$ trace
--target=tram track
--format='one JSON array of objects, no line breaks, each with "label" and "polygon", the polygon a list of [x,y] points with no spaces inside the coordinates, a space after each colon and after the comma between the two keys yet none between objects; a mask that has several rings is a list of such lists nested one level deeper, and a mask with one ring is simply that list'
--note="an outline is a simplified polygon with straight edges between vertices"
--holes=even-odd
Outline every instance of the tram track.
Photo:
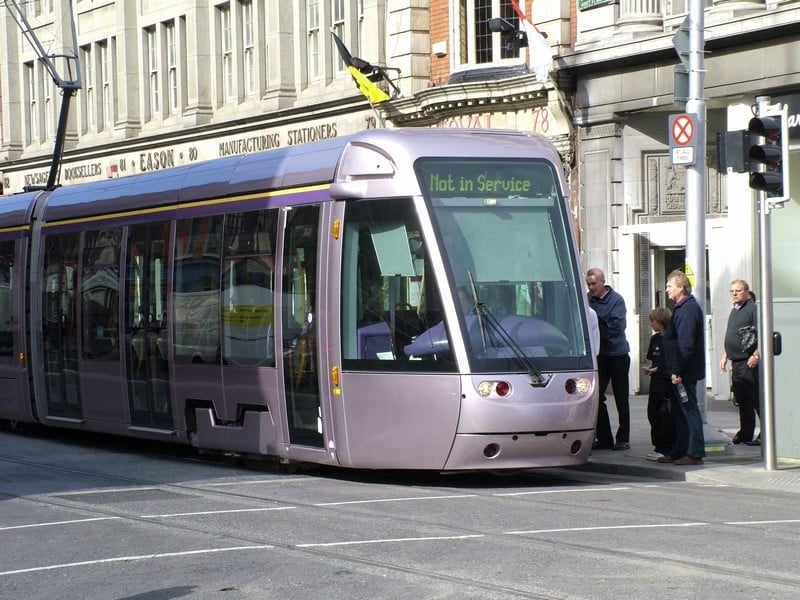
[{"label": "tram track", "polygon": [[[355,555],[344,550],[353,544],[329,544],[313,541],[288,543],[284,540],[268,535],[221,533],[212,527],[204,527],[201,523],[189,524],[171,519],[96,506],[71,499],[63,494],[42,494],[21,499],[80,513],[86,518],[122,519],[170,529],[177,532],[222,537],[235,547],[268,546],[287,552],[312,555],[325,561],[332,561],[346,569],[358,565],[378,573],[399,573],[480,591],[486,597],[553,598],[564,597],[560,594],[496,584],[479,577],[471,578],[395,561],[381,560],[367,554]],[[777,573],[759,572],[742,573],[742,568],[713,561],[699,562],[695,559],[682,559],[663,553],[646,554],[615,548],[599,548],[594,545],[544,537],[547,531],[529,532],[492,531],[486,528],[451,523],[443,525],[406,511],[402,516],[392,517],[406,527],[425,530],[435,526],[449,531],[451,540],[479,540],[483,543],[499,543],[506,547],[510,544],[521,552],[531,549],[532,541],[540,551],[547,552],[547,548],[560,551],[569,550],[584,557],[605,560],[612,558],[644,570],[656,566],[703,574],[707,577],[751,584],[756,581],[765,585],[792,588],[798,585],[798,580]],[[216,499],[233,499],[244,502],[262,503],[267,501],[278,509],[297,509],[335,511],[340,515],[353,517],[364,516],[350,503],[291,502],[229,489],[226,484],[218,487],[180,483],[165,483],[146,478],[111,474],[100,470],[82,469],[26,460],[2,457],[0,462],[15,464],[30,469],[38,469],[118,483],[118,487],[105,490],[158,489]],[[420,481],[415,479],[414,492],[431,493],[430,500],[444,499],[451,494],[442,494],[443,486],[453,492],[451,496],[497,497],[485,489],[476,487],[465,490],[438,485],[419,485]],[[376,539],[368,543],[377,544],[402,543],[404,540]],[[705,527],[725,527],[724,521],[693,524]],[[333,478],[345,482],[360,479],[349,476]],[[283,482],[303,481],[307,476],[293,477]],[[177,456],[168,460],[192,461],[196,459]],[[392,477],[389,484],[396,485],[399,481]],[[0,496],[8,498],[13,496],[0,492]],[[418,538],[413,542],[424,542],[425,538]],[[437,536],[431,536],[426,540],[433,541]]]}]

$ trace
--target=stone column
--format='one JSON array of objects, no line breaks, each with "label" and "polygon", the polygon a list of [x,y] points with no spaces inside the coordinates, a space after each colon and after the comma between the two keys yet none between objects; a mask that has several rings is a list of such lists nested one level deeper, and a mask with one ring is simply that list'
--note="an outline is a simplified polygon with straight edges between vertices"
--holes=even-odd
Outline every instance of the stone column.
[{"label": "stone column", "polygon": [[616,27],[617,32],[633,34],[643,32],[661,31],[662,27],[662,21],[661,0],[620,0],[619,16]]}]

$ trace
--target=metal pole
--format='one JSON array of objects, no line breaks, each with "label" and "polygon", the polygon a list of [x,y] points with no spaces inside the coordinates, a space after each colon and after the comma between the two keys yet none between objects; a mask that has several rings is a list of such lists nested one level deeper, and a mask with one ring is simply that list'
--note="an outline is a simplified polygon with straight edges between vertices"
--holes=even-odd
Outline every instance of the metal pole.
[{"label": "metal pole", "polygon": [[776,470],[777,466],[774,430],[774,357],[772,343],[774,326],[772,308],[771,237],[769,211],[769,203],[766,192],[758,192],[759,202],[759,224],[760,266],[759,341],[760,369],[762,404],[760,417],[762,433],[761,437],[764,467],[768,471]]},{"label": "metal pole", "polygon": [[[759,341],[758,346],[760,357],[759,361],[761,394],[761,412],[760,416],[762,452],[765,470],[772,471],[777,469],[777,459],[775,436],[774,399],[774,360],[773,335],[774,331],[771,256],[771,225],[770,216],[771,204],[766,192],[757,191],[759,219],[759,268],[760,274],[759,331]],[[771,98],[767,96],[756,97],[756,106],[757,116],[761,117],[773,113],[771,109]],[[785,109],[782,115],[783,120],[787,118]],[[783,156],[782,160],[788,160],[788,156]]]},{"label": "metal pole", "polygon": [[[693,280],[693,292],[698,303],[705,313],[706,295],[705,220],[706,158],[706,104],[704,96],[704,0],[690,0],[689,21],[689,89],[686,112],[691,115],[696,115],[696,159],[693,165],[686,166],[686,252],[685,267],[687,275]],[[704,425],[707,421],[707,402],[705,390],[705,378],[698,383],[698,404]]]}]

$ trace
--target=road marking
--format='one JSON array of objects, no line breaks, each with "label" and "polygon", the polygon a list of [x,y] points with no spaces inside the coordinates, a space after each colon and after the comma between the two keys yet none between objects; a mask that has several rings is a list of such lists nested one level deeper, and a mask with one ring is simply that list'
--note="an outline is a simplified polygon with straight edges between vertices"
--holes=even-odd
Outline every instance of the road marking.
[{"label": "road marking", "polygon": [[98,517],[96,518],[91,518],[62,521],[38,523],[13,526],[0,527],[0,531],[19,529],[54,526],[75,524],[78,523],[85,523],[89,522],[121,519],[121,517]]},{"label": "road marking", "polygon": [[244,551],[264,549],[274,549],[273,545],[254,545],[250,546],[245,546],[222,548],[213,548],[197,550],[140,555],[135,555],[93,560],[59,564],[0,572],[0,576],[37,572],[95,565],[122,562],[127,562],[148,560],[165,558],[239,551]]},{"label": "road marking", "polygon": [[153,519],[158,518],[168,518],[186,516],[194,516],[218,514],[244,513],[247,512],[260,512],[273,511],[290,510],[297,507],[288,506],[286,507],[269,507],[242,509],[215,510],[211,511],[201,511],[180,513],[141,515],[139,518]]},{"label": "road marking", "polygon": [[259,484],[282,483],[307,482],[310,480],[303,478],[291,478],[289,479],[268,479],[266,480],[262,479],[256,480],[234,481],[224,482],[208,483],[202,484],[202,487],[219,487],[237,485],[252,485]]},{"label": "road marking", "polygon": [[756,521],[724,522],[724,524],[729,525],[751,525],[774,524],[783,524],[800,523],[800,519],[783,519],[781,520],[768,520]]},{"label": "road marking", "polygon": [[540,534],[547,533],[573,532],[590,531],[616,530],[635,529],[666,528],[685,527],[706,526],[712,524],[707,522],[691,522],[687,523],[663,524],[646,524],[630,525],[608,526],[581,527],[534,530],[508,531],[502,533],[510,535]]},{"label": "road marking", "polygon": [[425,500],[451,499],[468,498],[478,497],[478,494],[466,494],[464,495],[430,496],[416,497],[404,497],[380,499],[349,501],[345,501],[322,503],[317,503],[312,505],[317,507],[362,504],[393,502],[399,502]]},{"label": "road marking", "polygon": [[631,489],[628,487],[603,487],[601,488],[585,488],[575,489],[553,490],[545,490],[533,491],[519,492],[499,493],[493,494],[493,496],[500,497],[531,495],[536,495],[559,494],[566,493],[573,494],[577,492],[620,491]]},{"label": "road marking", "polygon": [[139,486],[137,487],[132,487],[104,488],[89,490],[70,491],[60,492],[57,494],[53,494],[54,497],[67,497],[75,495],[83,496],[86,495],[116,493],[124,493],[140,491],[154,491],[160,488],[156,486]]},{"label": "road marking", "polygon": [[362,540],[341,542],[319,543],[296,544],[295,547],[302,548],[358,545],[405,542],[430,541],[460,540],[465,539],[485,538],[483,534],[476,534],[474,535],[446,536],[414,537],[408,538],[391,538],[367,540]]}]

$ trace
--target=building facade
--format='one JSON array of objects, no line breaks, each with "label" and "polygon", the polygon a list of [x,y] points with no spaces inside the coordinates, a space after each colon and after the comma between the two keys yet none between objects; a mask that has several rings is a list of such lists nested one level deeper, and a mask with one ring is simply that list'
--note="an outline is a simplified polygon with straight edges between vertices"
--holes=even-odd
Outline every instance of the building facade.
[{"label": "building facade", "polygon": [[[387,63],[386,47],[394,47],[393,62],[411,62],[411,58],[384,38],[388,30],[401,41],[410,37],[414,9],[408,2],[393,6],[382,0],[309,0],[286,2],[251,0],[158,2],[153,0],[41,0],[20,3],[31,28],[48,52],[62,40],[70,41],[70,5],[77,30],[81,88],[72,100],[67,121],[60,184],[65,185],[171,167],[176,165],[343,135],[379,125],[376,116],[354,86],[329,32],[337,32],[354,55],[363,55],[378,63]],[[0,28],[6,41],[0,48],[0,93],[3,99],[0,126],[0,168],[6,194],[44,183],[52,155],[61,95],[40,58],[6,9],[0,10]],[[399,82],[407,93],[428,84],[427,69],[421,78],[404,69]]]},{"label": "building facade", "polygon": [[[628,336],[633,346],[632,389],[646,387],[640,374],[650,330],[648,316],[651,307],[667,304],[664,291],[665,278],[673,268],[683,268],[687,237],[685,211],[686,186],[685,167],[670,164],[668,115],[684,113],[685,105],[675,102],[674,67],[679,61],[672,39],[689,12],[690,2],[704,2],[706,137],[706,163],[705,225],[707,288],[705,292],[707,319],[707,386],[715,398],[729,398],[729,375],[718,370],[730,302],[728,292],[731,279],[744,278],[759,295],[759,234],[756,195],[748,186],[748,176],[717,167],[716,133],[746,129],[758,97],[769,97],[772,103],[789,107],[791,181],[796,191],[800,182],[796,153],[800,130],[800,69],[796,60],[800,46],[800,3],[794,1],[754,0],[576,0],[574,47],[557,58],[556,81],[570,80],[579,174],[579,196],[585,265],[604,267],[613,286],[629,300]],[[791,356],[799,348],[798,306],[800,295],[796,257],[800,252],[795,231],[800,221],[800,207],[795,199],[770,212],[775,330],[783,335],[783,354],[775,359],[775,408],[778,455],[797,459],[800,418],[794,400]]]}]

